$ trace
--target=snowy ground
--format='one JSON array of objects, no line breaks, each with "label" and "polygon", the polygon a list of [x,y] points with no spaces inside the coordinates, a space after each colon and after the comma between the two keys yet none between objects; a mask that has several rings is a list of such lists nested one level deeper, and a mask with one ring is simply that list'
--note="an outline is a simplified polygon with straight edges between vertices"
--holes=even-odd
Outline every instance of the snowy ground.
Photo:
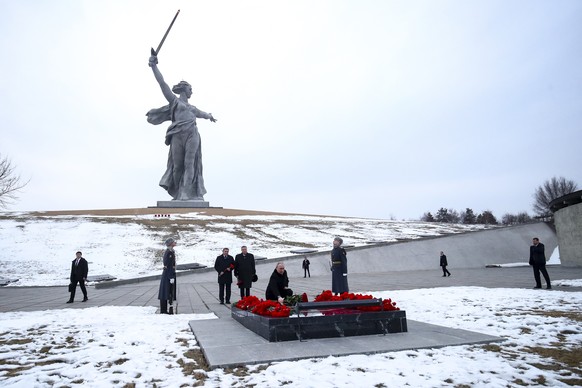
[{"label": "snowy ground", "polygon": [[299,248],[330,249],[334,235],[342,236],[345,244],[360,246],[372,241],[395,241],[402,238],[415,238],[484,229],[485,225],[467,225],[311,216],[216,216],[197,213],[174,214],[168,219],[157,218],[153,215],[129,216],[33,216],[27,213],[0,213],[0,277],[20,280],[10,286],[68,285],[70,266],[77,250],[82,251],[90,266],[90,275],[108,274],[120,279],[159,274],[162,267],[163,241],[168,237],[178,238],[181,264],[194,262],[213,267],[216,256],[220,254],[223,247],[229,247],[232,253],[240,253],[240,246],[247,245],[250,251],[256,255],[271,258],[291,255],[290,250]]},{"label": "snowy ground", "polygon": [[[391,297],[406,312],[409,319],[485,333],[506,338],[504,342],[485,345],[471,345],[367,355],[319,358],[248,366],[232,369],[205,370],[195,339],[188,326],[188,321],[196,319],[215,319],[214,315],[155,315],[155,308],[117,307],[95,307],[81,310],[0,313],[0,387],[17,387],[85,386],[92,387],[173,387],[198,385],[208,387],[395,387],[461,387],[582,386],[582,315],[580,311],[582,293],[576,292],[452,287],[403,291],[374,292],[377,297]],[[582,287],[582,279],[553,282],[557,285]]]}]

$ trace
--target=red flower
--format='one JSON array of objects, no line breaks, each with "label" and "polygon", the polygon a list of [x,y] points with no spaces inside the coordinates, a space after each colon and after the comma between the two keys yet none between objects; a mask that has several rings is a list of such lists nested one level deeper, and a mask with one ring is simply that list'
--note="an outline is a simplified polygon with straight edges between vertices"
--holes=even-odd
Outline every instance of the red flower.
[{"label": "red flower", "polygon": [[279,303],[271,300],[266,301],[262,301],[258,304],[254,306],[251,312],[258,315],[270,317],[290,317],[290,309],[286,306]]},{"label": "red flower", "polygon": [[301,296],[301,302],[308,302],[307,294],[305,293],[304,292]]},{"label": "red flower", "polygon": [[255,296],[250,295],[238,301],[235,305],[238,308],[242,310],[252,310],[252,308],[256,305],[262,301],[260,299]]},{"label": "red flower", "polygon": [[270,300],[265,301],[254,296],[248,296],[238,301],[235,305],[238,309],[246,310],[258,315],[269,317],[289,317],[291,311],[289,307]]},{"label": "red flower", "polygon": [[[372,295],[357,294],[345,292],[338,296],[334,295],[330,290],[325,290],[320,294],[316,296],[314,300],[315,302],[330,301],[353,300],[362,300],[375,299]],[[400,310],[392,300],[389,298],[384,300],[383,298],[382,303],[384,311],[395,311]],[[354,308],[361,311],[380,311],[383,309],[379,306],[363,306],[361,307]],[[339,309],[333,310],[334,314],[337,314]]]},{"label": "red flower", "polygon": [[235,268],[234,264],[230,264],[229,268],[231,269],[231,270]]}]

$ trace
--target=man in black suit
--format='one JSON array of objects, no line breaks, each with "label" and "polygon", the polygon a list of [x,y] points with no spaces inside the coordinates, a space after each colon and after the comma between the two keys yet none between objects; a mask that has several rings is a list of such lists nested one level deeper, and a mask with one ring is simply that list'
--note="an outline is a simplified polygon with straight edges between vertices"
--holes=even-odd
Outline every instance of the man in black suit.
[{"label": "man in black suit", "polygon": [[219,296],[220,304],[224,304],[225,300],[225,288],[226,290],[226,304],[230,304],[232,277],[232,272],[235,267],[235,262],[232,256],[229,255],[229,248],[223,248],[223,254],[217,257],[215,263],[214,267],[218,274]]},{"label": "man in black suit", "polygon": [[250,296],[250,289],[252,285],[253,279],[256,274],[254,254],[248,253],[246,246],[241,246],[241,253],[236,255],[235,260],[235,269],[234,273],[238,280],[237,285],[239,286],[240,290],[241,299],[246,296]]},{"label": "man in black suit", "polygon": [[441,251],[440,254],[440,266],[442,267],[443,273],[442,277],[451,276],[451,274],[447,269],[448,263],[447,258],[443,251]]},{"label": "man in black suit", "polygon": [[545,246],[539,240],[536,236],[533,240],[533,244],[530,248],[530,254],[529,265],[533,265],[534,277],[536,284],[535,289],[542,289],[541,284],[540,271],[546,280],[547,289],[552,289],[551,285],[549,275],[546,269],[546,265]]},{"label": "man in black suit", "polygon": [[71,294],[68,303],[73,303],[75,295],[77,283],[79,284],[84,296],[83,302],[88,301],[87,292],[85,285],[88,273],[88,264],[86,260],[82,256],[82,254],[79,250],[76,254],[76,259],[72,261],[69,290]]}]

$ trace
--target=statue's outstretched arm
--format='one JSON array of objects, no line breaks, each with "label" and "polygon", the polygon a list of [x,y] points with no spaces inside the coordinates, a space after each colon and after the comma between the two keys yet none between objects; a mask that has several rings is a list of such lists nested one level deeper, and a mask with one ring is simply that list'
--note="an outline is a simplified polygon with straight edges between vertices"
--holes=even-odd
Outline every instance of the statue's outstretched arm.
[{"label": "statue's outstretched arm", "polygon": [[163,95],[170,104],[176,97],[173,93],[170,88],[165,81],[162,75],[157,66],[158,61],[157,60],[157,56],[150,56],[149,62],[149,66],[151,67],[155,77],[161,88]]}]

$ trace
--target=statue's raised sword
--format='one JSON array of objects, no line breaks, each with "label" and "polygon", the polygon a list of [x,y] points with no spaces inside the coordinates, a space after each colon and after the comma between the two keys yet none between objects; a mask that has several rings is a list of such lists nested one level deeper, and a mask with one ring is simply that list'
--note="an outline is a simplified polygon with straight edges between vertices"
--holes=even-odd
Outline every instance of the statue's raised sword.
[{"label": "statue's raised sword", "polygon": [[151,50],[151,55],[153,56],[157,56],[164,42],[174,23],[180,12],[180,10],[178,10],[163,37],[156,50],[155,51],[152,47]]}]

